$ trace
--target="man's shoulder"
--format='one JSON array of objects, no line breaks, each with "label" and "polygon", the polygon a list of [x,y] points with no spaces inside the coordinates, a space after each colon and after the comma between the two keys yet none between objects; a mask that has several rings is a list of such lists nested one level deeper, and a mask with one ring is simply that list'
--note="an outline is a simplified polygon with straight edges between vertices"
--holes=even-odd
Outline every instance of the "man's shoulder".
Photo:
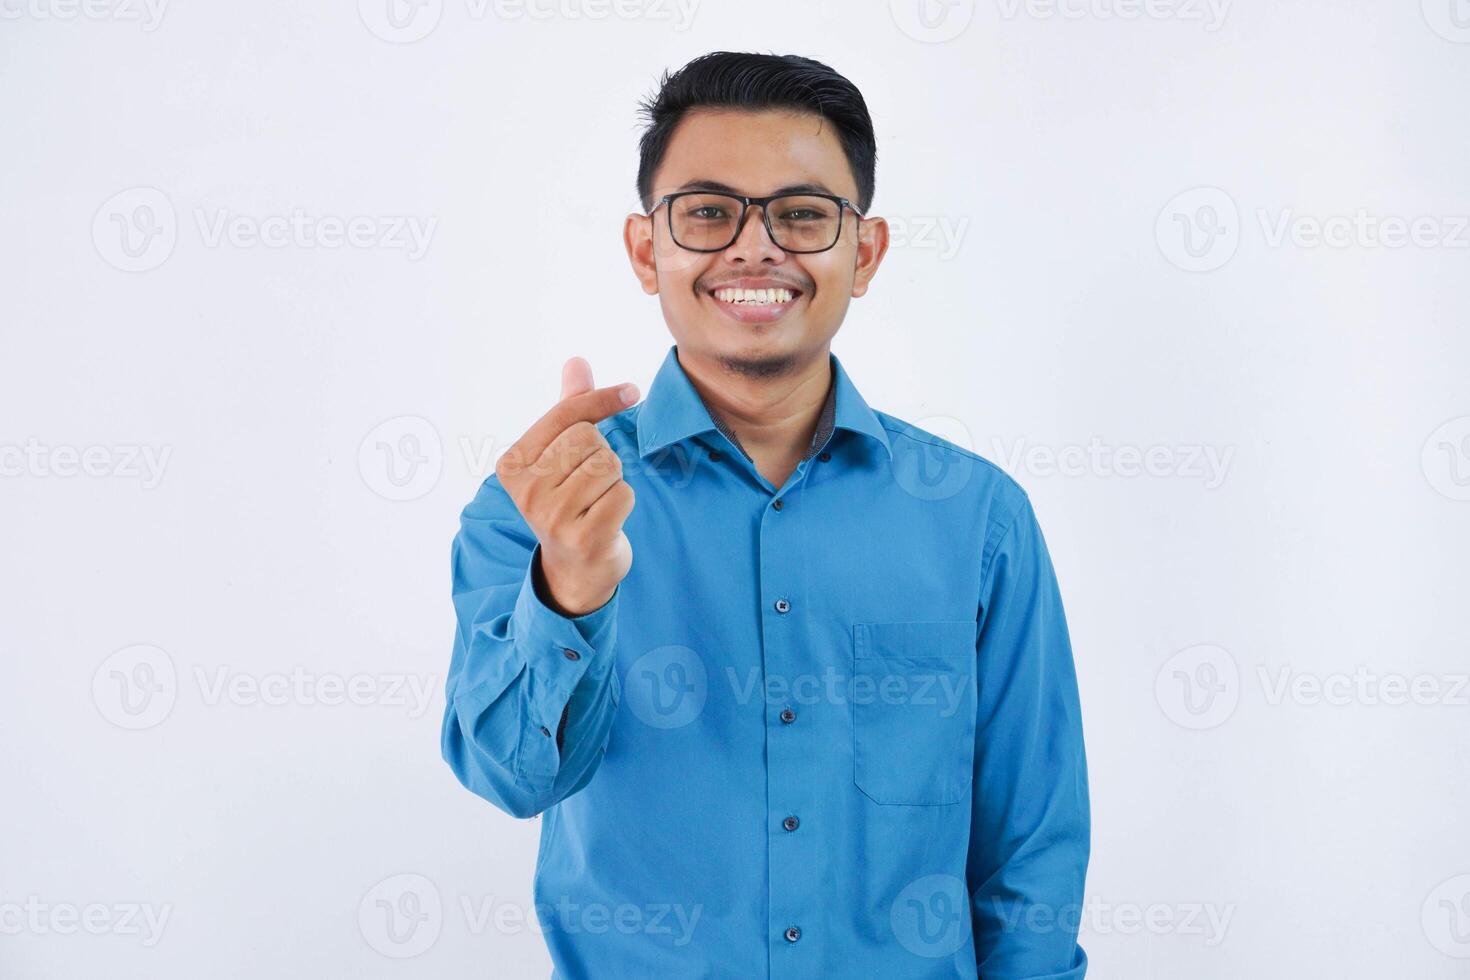
[{"label": "man's shoulder", "polygon": [[[1014,478],[996,463],[953,439],[944,437],[929,429],[886,412],[873,410],[889,438],[895,464],[924,468],[926,482],[946,488],[956,494],[964,492],[991,500],[1005,511],[1013,512],[1027,502],[1027,493]],[[935,417],[934,426],[951,432],[956,439],[970,440],[968,429],[959,420],[946,417]]]}]

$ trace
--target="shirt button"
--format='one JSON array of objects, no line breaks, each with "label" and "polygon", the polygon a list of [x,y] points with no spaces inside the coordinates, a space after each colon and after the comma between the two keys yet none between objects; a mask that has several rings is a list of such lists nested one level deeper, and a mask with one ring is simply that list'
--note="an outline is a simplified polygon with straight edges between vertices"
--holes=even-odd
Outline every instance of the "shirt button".
[{"label": "shirt button", "polygon": [[793,943],[797,942],[801,935],[801,930],[797,927],[793,926],[787,928],[784,933],[784,937],[788,942]]},{"label": "shirt button", "polygon": [[712,462],[719,462],[723,457],[723,453],[718,450],[711,450],[709,453],[709,460]]},{"label": "shirt button", "polygon": [[800,822],[798,818],[794,816],[789,816],[783,820],[783,826],[785,830],[789,832],[794,831],[798,828]]},{"label": "shirt button", "polygon": [[823,462],[830,461],[831,456],[830,452],[824,451],[819,454],[818,459]]},{"label": "shirt button", "polygon": [[549,729],[543,726],[539,729],[543,735],[548,737],[552,734]]},{"label": "shirt button", "polygon": [[790,604],[786,599],[782,598],[775,601],[774,606],[777,612],[784,614],[790,610]]},{"label": "shirt button", "polygon": [[781,712],[779,717],[783,723],[790,724],[796,719],[796,713],[788,707]]},{"label": "shirt button", "polygon": [[567,660],[576,661],[580,659],[580,653],[574,649],[566,648],[562,651]]},{"label": "shirt button", "polygon": [[782,499],[778,498],[773,501],[772,506],[775,510],[779,511],[783,508],[784,504]]}]

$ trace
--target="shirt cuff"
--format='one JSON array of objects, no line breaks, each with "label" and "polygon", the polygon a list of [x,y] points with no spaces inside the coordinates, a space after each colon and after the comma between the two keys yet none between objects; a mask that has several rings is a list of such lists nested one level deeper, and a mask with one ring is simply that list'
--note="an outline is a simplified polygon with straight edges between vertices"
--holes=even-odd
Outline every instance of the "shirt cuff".
[{"label": "shirt cuff", "polygon": [[533,549],[513,614],[514,634],[526,660],[532,666],[531,675],[539,689],[532,692],[531,703],[541,716],[537,721],[554,733],[573,691],[589,671],[604,675],[612,666],[611,658],[598,656],[599,651],[606,650],[613,635],[621,583],[603,605],[581,616],[565,616],[548,606],[538,593],[536,584],[542,547],[538,541]]}]

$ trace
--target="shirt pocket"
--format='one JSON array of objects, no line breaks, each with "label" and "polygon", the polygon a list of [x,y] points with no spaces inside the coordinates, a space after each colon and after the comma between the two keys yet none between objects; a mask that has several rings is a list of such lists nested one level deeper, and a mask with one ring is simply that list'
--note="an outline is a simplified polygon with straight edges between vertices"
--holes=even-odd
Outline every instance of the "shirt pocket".
[{"label": "shirt pocket", "polygon": [[969,621],[857,623],[853,627],[853,668],[852,703],[854,782],[864,794],[879,804],[953,804],[968,797],[972,780],[976,718],[976,621]]}]

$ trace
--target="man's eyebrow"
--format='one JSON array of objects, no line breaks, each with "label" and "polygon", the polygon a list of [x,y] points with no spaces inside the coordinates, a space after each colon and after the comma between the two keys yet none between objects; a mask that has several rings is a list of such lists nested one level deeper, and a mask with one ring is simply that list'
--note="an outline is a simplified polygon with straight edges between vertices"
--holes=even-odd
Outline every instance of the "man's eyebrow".
[{"label": "man's eyebrow", "polygon": [[[700,179],[690,181],[679,187],[677,191],[702,190],[744,196],[741,192],[730,186],[715,180]],[[813,193],[828,194],[834,196],[839,196],[821,183],[806,182],[782,186],[772,193],[775,195]]]}]

